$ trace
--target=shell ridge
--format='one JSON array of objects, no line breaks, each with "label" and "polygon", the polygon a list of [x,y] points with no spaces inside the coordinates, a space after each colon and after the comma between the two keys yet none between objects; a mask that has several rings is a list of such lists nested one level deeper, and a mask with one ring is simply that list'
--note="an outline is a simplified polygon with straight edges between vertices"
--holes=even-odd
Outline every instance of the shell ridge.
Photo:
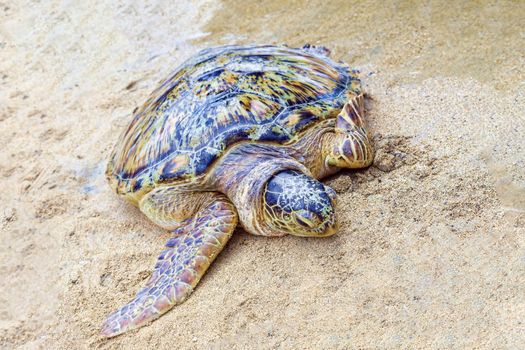
[{"label": "shell ridge", "polygon": [[[324,100],[329,100],[331,97],[325,97],[324,99],[320,99],[315,101],[295,105],[283,108],[275,117],[275,120],[270,120],[265,123],[260,123],[260,125],[264,125],[269,124],[276,123],[276,120],[285,112],[292,112],[297,110],[308,106],[317,104]],[[173,158],[177,155],[176,154],[172,154],[165,157],[154,163],[142,170],[142,173],[149,169],[154,168],[160,164]],[[204,144],[203,146],[197,149],[177,149],[178,152],[187,154],[199,151],[204,148],[209,147],[209,144]],[[236,128],[231,128],[220,133],[217,135],[222,135],[231,130],[232,132],[240,130],[240,126]],[[130,180],[143,174],[138,173],[132,177],[120,177],[121,180]],[[346,91],[342,90],[336,97],[340,97]],[[229,146],[227,144],[226,148]]]}]

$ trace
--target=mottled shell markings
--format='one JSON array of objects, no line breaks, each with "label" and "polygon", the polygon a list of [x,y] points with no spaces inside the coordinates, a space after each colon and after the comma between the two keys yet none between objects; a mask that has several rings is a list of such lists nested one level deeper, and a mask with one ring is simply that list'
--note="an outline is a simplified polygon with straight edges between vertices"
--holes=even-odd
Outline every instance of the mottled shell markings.
[{"label": "mottled shell markings", "polygon": [[204,173],[208,167],[232,145],[241,141],[257,141],[284,144],[296,141],[302,129],[325,118],[335,118],[335,113],[350,97],[360,94],[359,79],[345,66],[326,62],[324,58],[299,49],[267,47],[225,47],[201,52],[196,58],[187,62],[155,91],[142,108],[138,110],[127,131],[123,134],[110,162],[108,177],[113,178],[118,192],[133,196],[133,192],[140,190],[145,191],[157,182],[165,183],[192,179]]}]

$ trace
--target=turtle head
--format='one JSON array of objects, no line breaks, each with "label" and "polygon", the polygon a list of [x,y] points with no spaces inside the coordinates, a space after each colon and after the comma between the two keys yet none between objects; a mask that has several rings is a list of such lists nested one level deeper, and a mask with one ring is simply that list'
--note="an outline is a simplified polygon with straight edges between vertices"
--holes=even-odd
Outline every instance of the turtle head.
[{"label": "turtle head", "polygon": [[294,170],[285,170],[273,175],[268,181],[263,192],[263,205],[264,221],[273,231],[300,236],[313,236],[318,237],[329,236],[335,233],[337,229],[337,223],[335,215],[335,207],[336,195],[334,190],[309,176]]},{"label": "turtle head", "polygon": [[282,236],[288,234],[300,236],[313,236],[320,237],[332,235],[337,229],[335,211],[336,195],[334,191],[309,175],[309,169],[278,147],[262,144],[243,144],[228,152],[215,167],[210,177],[215,183],[216,188],[227,196],[236,207],[240,223],[245,230],[252,234],[268,236]]}]

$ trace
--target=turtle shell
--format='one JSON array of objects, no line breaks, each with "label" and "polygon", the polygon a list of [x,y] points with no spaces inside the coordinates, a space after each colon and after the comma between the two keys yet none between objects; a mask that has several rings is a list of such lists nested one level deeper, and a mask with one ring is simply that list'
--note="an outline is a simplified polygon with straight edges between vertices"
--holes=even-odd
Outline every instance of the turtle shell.
[{"label": "turtle shell", "polygon": [[202,51],[184,64],[154,92],[143,106],[136,112],[130,125],[120,138],[113,152],[106,172],[117,192],[127,194],[153,187],[158,184],[192,180],[205,173],[212,163],[234,144],[243,141],[288,144],[295,142],[305,129],[322,120],[335,117],[346,101],[360,94],[360,82],[356,74],[347,67],[328,58],[324,50],[308,46],[298,49],[279,46],[225,46]]}]

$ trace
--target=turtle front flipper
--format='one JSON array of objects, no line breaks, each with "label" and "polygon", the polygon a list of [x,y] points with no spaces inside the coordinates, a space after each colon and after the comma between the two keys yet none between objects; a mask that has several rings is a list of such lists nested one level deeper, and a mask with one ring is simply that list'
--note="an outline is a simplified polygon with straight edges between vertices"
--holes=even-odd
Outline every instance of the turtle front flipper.
[{"label": "turtle front flipper", "polygon": [[[237,224],[237,212],[229,200],[224,195],[214,194],[211,200],[204,203],[192,218],[184,220],[179,227],[173,230],[174,236],[165,244],[168,248],[161,253],[155,266],[153,273],[147,283],[137,294],[133,300],[108,316],[102,328],[101,335],[108,337],[112,337],[134,328],[140,327],[162,315],[174,306],[183,302],[191,293],[212,262],[224,247],[231,236]],[[165,205],[170,202],[169,198],[161,202]],[[150,206],[150,216],[153,210]]]},{"label": "turtle front flipper", "polygon": [[347,102],[343,107],[336,120],[335,137],[329,139],[329,143],[326,148],[330,150],[327,156],[327,165],[343,168],[363,168],[368,166],[373,162],[374,154],[373,148],[370,141],[364,118],[364,99],[363,95],[358,95]]}]

